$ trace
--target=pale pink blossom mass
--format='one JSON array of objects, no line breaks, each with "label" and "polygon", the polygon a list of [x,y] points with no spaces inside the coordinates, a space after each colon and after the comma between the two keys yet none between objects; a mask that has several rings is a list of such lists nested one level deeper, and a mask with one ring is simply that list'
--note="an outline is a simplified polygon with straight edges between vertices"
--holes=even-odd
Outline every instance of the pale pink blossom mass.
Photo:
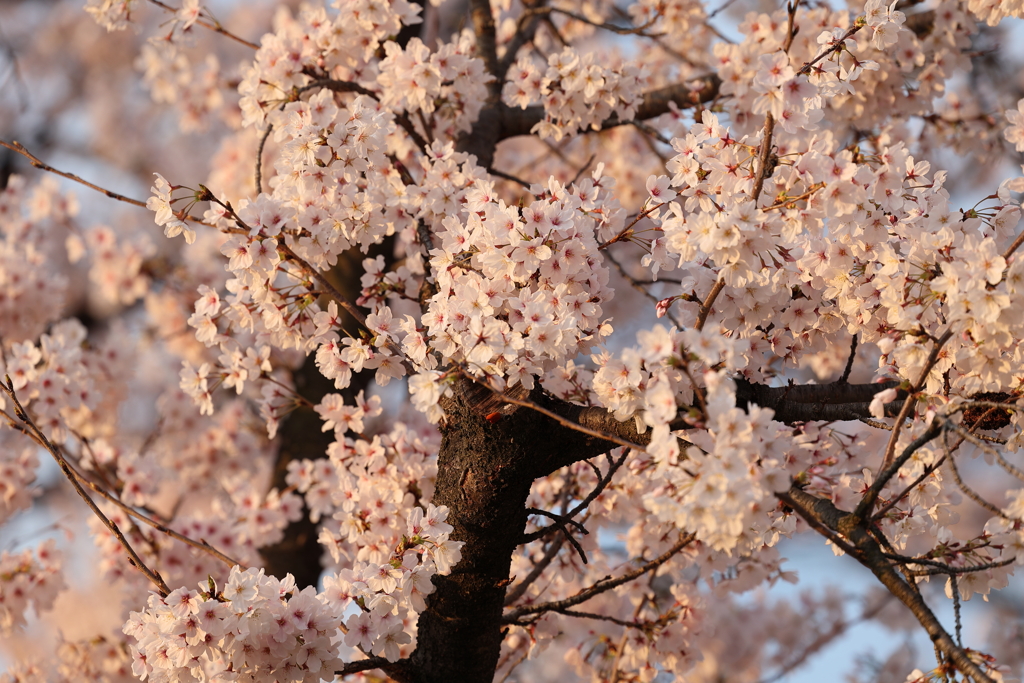
[{"label": "pale pink blossom mass", "polygon": [[[214,15],[220,4],[87,0],[85,9],[106,31],[138,30],[109,49],[139,73],[52,117],[47,125],[95,108],[98,125],[123,89],[158,103],[144,138],[102,150],[151,190],[141,201],[101,187],[126,213],[103,216],[51,176],[3,175],[0,209],[0,524],[27,509],[77,508],[58,528],[93,540],[89,579],[119,591],[116,624],[87,638],[67,637],[48,658],[28,646],[0,683],[57,680],[239,681],[412,680],[764,681],[784,678],[858,622],[874,620],[929,645],[850,672],[849,680],[1002,682],[1022,673],[1024,617],[1008,595],[1024,558],[1024,341],[1024,235],[1020,234],[1024,103],[1011,68],[992,76],[991,44],[1020,32],[1024,1],[785,3],[666,0],[560,2],[337,0]],[[32,614],[67,615],[89,598],[70,542],[27,537],[0,553],[0,636],[40,627]],[[864,564],[879,581],[856,614],[841,589],[814,587],[788,603],[767,590],[799,579],[785,559],[799,537],[817,539],[844,568]],[[963,601],[994,601],[985,619],[1010,625],[997,634],[960,617]],[[6,152],[71,181],[86,180],[34,157],[0,126]],[[53,458],[73,499],[52,501],[56,484],[36,480],[41,458]]]}]

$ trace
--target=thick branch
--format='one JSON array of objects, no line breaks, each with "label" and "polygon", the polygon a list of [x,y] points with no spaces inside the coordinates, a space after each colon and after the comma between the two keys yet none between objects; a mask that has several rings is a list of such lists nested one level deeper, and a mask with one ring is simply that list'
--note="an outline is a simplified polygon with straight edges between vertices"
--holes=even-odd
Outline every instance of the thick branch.
[{"label": "thick branch", "polygon": [[978,683],[993,683],[992,679],[982,671],[961,647],[956,644],[918,593],[896,573],[877,542],[868,532],[862,520],[855,515],[837,509],[829,500],[818,498],[794,486],[785,494],[785,499],[803,517],[813,525],[826,527],[848,539],[856,551],[851,555],[871,571],[892,594],[909,608],[935,644],[961,672],[970,677]]}]

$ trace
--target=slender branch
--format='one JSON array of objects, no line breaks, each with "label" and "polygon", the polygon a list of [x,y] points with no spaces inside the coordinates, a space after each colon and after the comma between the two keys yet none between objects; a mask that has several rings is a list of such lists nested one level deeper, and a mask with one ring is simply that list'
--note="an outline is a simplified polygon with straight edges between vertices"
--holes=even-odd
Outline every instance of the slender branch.
[{"label": "slender branch", "polygon": [[[202,19],[197,19],[194,23],[227,37],[239,43],[255,50],[259,49],[260,45],[244,39],[226,30],[214,19],[212,23]],[[169,12],[176,13],[176,9],[158,0],[148,0],[153,4],[160,7]]]},{"label": "slender branch", "polygon": [[71,471],[78,480],[132,517],[169,536],[199,550],[206,552],[231,567],[238,566],[243,570],[249,567],[233,559],[201,539],[197,541],[171,529],[165,525],[137,511],[114,496],[87,478],[65,459]]},{"label": "slender branch", "polygon": [[1008,558],[1008,559],[986,563],[981,565],[974,565],[963,567],[955,567],[947,566],[943,568],[936,567],[931,569],[921,570],[910,570],[909,573],[913,576],[926,576],[975,573],[1008,566],[1016,562],[1014,558]]},{"label": "slender branch", "polygon": [[853,26],[845,32],[843,36],[836,40],[835,44],[827,49],[810,61],[806,63],[798,70],[796,75],[804,75],[809,74],[813,66],[823,59],[834,53],[843,49],[844,41],[851,37],[862,29],[865,24],[858,24]]},{"label": "slender branch", "polygon": [[1024,231],[1022,231],[1004,253],[1004,260],[1008,261],[1010,257],[1021,245],[1024,241]]},{"label": "slender branch", "polygon": [[[986,445],[980,437],[980,435],[973,434],[965,430],[959,425],[949,422],[949,428],[971,444],[982,450],[985,454],[995,458],[1000,465],[1010,474],[1019,480],[1024,481],[1024,471],[1009,462],[1005,458],[998,450]],[[981,422],[979,419],[971,429],[975,429]],[[995,409],[990,408],[989,412]]]},{"label": "slender branch", "polygon": [[530,184],[512,174],[495,169],[493,167],[486,169],[488,173],[502,179],[515,183],[524,188],[529,189]]},{"label": "slender branch", "polygon": [[851,341],[850,351],[847,363],[841,376],[837,382],[841,384],[846,384],[851,373],[854,361],[856,357],[858,342],[858,335],[854,334]]},{"label": "slender branch", "polygon": [[934,420],[920,436],[908,445],[900,456],[879,474],[859,503],[853,515],[859,519],[865,519],[871,512],[880,492],[888,482],[913,455],[918,449],[932,440],[943,431],[942,423],[938,420]]},{"label": "slender branch", "polygon": [[633,27],[626,27],[618,26],[604,22],[595,22],[580,14],[564,9],[553,7],[545,7],[532,10],[535,13],[539,14],[546,13],[546,14],[555,13],[563,15],[569,18],[594,27],[603,30],[619,35],[633,35],[653,38],[664,34],[647,34],[646,30],[656,23],[661,16],[657,14],[650,20],[641,26]]},{"label": "slender branch", "polygon": [[10,143],[0,139],[0,145],[27,158],[33,167],[68,179],[81,184],[105,195],[113,199],[140,207],[146,208],[146,203],[114,192],[85,180],[74,174],[61,171],[43,162],[28,151],[21,143],[14,141]]},{"label": "slender branch", "polygon": [[921,475],[920,475],[902,491],[891,499],[887,504],[876,512],[871,518],[871,522],[874,523],[880,520],[908,494],[943,464],[948,456],[944,455],[933,464],[925,468]]},{"label": "slender branch", "polygon": [[552,609],[551,611],[568,616],[605,621],[629,628],[644,629],[648,624],[624,620],[610,616],[595,613],[566,609]]},{"label": "slender branch", "polygon": [[60,452],[41,431],[25,410],[17,396],[11,378],[5,375],[6,385],[0,382],[0,387],[11,400],[14,405],[15,414],[32,432],[34,439],[49,452],[79,495],[125,549],[129,556],[129,563],[140,571],[156,586],[161,597],[166,597],[171,591],[160,574],[147,566],[118,528],[99,508],[84,489],[72,472],[69,464]]},{"label": "slender branch", "polygon": [[1007,519],[1011,519],[999,508],[983,498],[981,495],[965,484],[956,465],[955,460],[949,448],[948,441],[944,438],[944,447],[946,451],[947,461],[954,480],[960,490],[980,506],[997,516]]},{"label": "slender branch", "polygon": [[[592,437],[617,444],[629,448],[635,449],[641,452],[645,452],[645,446],[630,441],[608,432],[590,428],[562,416],[529,400],[522,400],[499,394],[501,402],[528,408],[544,415],[564,426]],[[609,415],[606,411],[601,411]]]},{"label": "slender branch", "polygon": [[583,524],[575,520],[571,519],[571,515],[561,515],[546,510],[530,507],[525,510],[532,515],[544,516],[554,520],[558,527],[563,528],[568,524],[572,525],[583,534],[588,535],[589,531],[585,528]]},{"label": "slender branch", "polygon": [[570,542],[581,558],[583,564],[588,564],[588,559],[582,547],[567,528],[567,523],[572,524],[584,534],[590,534],[582,524],[567,517],[536,508],[526,508],[528,513],[546,516],[552,519],[555,527],[559,528],[562,532],[565,538]]},{"label": "slender branch", "polygon": [[268,123],[266,130],[261,135],[256,154],[255,175],[255,186],[257,194],[262,194],[262,158],[265,145],[268,138],[273,130],[273,125]]},{"label": "slender branch", "polygon": [[510,612],[503,617],[502,621],[506,623],[514,623],[521,617],[527,614],[535,614],[568,608],[582,603],[597,595],[629,582],[661,566],[695,540],[696,535],[692,533],[682,535],[679,541],[657,558],[645,564],[637,569],[617,578],[605,578],[572,596],[562,600],[520,607]]},{"label": "slender branch", "polygon": [[725,285],[724,280],[719,276],[704,302],[700,305],[696,322],[695,327],[698,331],[702,330],[713,307],[715,301]]},{"label": "slender branch", "polygon": [[365,659],[347,663],[339,670],[334,672],[335,676],[345,676],[373,669],[386,669],[386,668],[403,666],[408,664],[408,660],[404,659],[396,662],[391,662],[385,658],[381,657],[369,657]]},{"label": "slender branch", "polygon": [[[936,340],[917,382],[913,385],[909,393],[910,397],[914,396],[925,386],[928,377],[938,360],[939,351],[952,336],[952,326],[941,337]],[[895,450],[897,441],[904,423],[909,414],[914,401],[906,400],[897,418],[886,449],[882,464],[883,468],[890,462]]]},{"label": "slender branch", "polygon": [[516,602],[526,591],[542,574],[556,557],[566,540],[566,536],[562,535],[558,535],[548,546],[540,560],[535,565],[528,575],[520,582],[507,592],[504,602],[504,606],[509,606]]},{"label": "slender branch", "polygon": [[620,232],[608,240],[599,245],[597,249],[602,250],[613,244],[624,240],[628,241],[633,235],[633,229],[640,221],[661,208],[665,204],[659,203],[644,209],[637,214],[632,221],[625,226]]},{"label": "slender branch", "polygon": [[[100,193],[110,198],[143,208],[148,208],[146,202],[128,197],[94,184],[74,174],[59,170],[43,162],[36,157],[17,141],[9,143],[0,139],[0,146],[18,153],[27,158],[33,167],[68,179],[83,185]],[[195,216],[179,216],[191,222],[209,227],[217,227]]]},{"label": "slender branch", "polygon": [[617,471],[621,468],[629,454],[628,449],[622,453],[619,459],[611,463],[608,473],[602,478],[591,492],[575,507],[566,515],[571,518],[588,508],[589,504],[599,496],[605,489],[611,481]]}]

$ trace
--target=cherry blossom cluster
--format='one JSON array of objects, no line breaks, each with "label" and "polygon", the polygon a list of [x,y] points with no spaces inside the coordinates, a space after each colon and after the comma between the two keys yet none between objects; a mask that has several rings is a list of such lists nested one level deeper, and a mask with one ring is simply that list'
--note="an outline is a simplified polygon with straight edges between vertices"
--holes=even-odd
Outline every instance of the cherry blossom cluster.
[{"label": "cherry blossom cluster", "polygon": [[162,38],[144,46],[135,66],[144,73],[144,83],[149,89],[154,102],[175,105],[180,114],[179,124],[183,132],[202,131],[208,127],[210,118],[221,111],[225,103],[221,82],[223,77],[217,55],[209,54],[199,64],[192,64],[187,54],[176,43]]},{"label": "cherry blossom cluster", "polygon": [[[180,388],[159,398],[163,432],[146,452],[101,430],[78,454],[83,468],[115,477],[124,504],[153,505],[163,478],[195,509],[168,525],[248,563],[301,514],[301,493],[331,558],[323,594],[236,567],[220,593],[208,577],[224,571],[214,559],[142,527],[114,508],[108,513],[173,585],[187,585],[129,620],[137,674],[161,680],[223,678],[311,680],[332,676],[339,642],[394,661],[410,652],[435,574],[446,574],[462,554],[444,508],[432,505],[438,441],[401,422],[376,434],[382,401],[363,392],[350,404],[333,392],[314,407],[335,439],[326,458],[291,463],[287,491],[267,493],[269,444],[244,426],[257,403],[271,435],[297,401],[288,370],[310,354],[340,392],[371,369],[379,386],[407,376],[412,406],[437,423],[450,380],[467,373],[499,389],[519,383],[606,410],[651,437],[644,452],[613,451],[600,465],[626,464],[588,507],[590,534],[579,541],[591,564],[540,541],[512,560],[514,577],[548,561],[551,581],[527,586],[514,605],[566,597],[667,550],[683,530],[695,532],[693,544],[654,573],[658,576],[594,598],[587,608],[614,619],[583,628],[547,616],[514,627],[505,645],[509,661],[571,637],[567,664],[581,676],[602,676],[621,664],[643,679],[690,668],[707,645],[707,678],[742,677],[713,646],[722,632],[741,637],[733,622],[710,611],[696,586],[698,579],[718,598],[791,577],[774,545],[807,526],[773,496],[794,484],[849,511],[872,485],[889,435],[857,424],[780,425],[769,410],[737,403],[736,383],[783,381],[790,372],[830,379],[842,373],[852,336],[881,378],[920,388],[919,412],[954,436],[963,406],[982,392],[1019,393],[1024,359],[1024,259],[1011,248],[1019,224],[1021,179],[1009,181],[972,208],[960,210],[921,152],[937,140],[965,146],[977,129],[949,79],[965,67],[976,16],[990,23],[1024,14],[1022,2],[941,0],[928,30],[912,30],[894,2],[868,0],[861,16],[823,6],[745,16],[737,42],[713,41],[701,2],[635,2],[628,11],[638,31],[669,35],[673,49],[721,77],[720,97],[694,115],[673,108],[650,129],[673,139],[667,163],[637,159],[644,140],[627,126],[557,148],[569,156],[620,144],[614,163],[581,179],[508,152],[544,184],[512,192],[455,145],[456,135],[472,128],[492,84],[471,31],[436,42],[387,40],[420,19],[412,2],[338,1],[278,15],[238,88],[245,130],[222,147],[225,197],[156,179],[149,205],[169,238],[180,234],[200,261],[177,292],[148,292],[147,245],[120,241],[99,229],[78,244],[97,261],[93,276],[125,305],[144,297],[165,333],[190,325],[195,339],[167,342],[182,361]],[[0,198],[5,242],[0,249],[0,324],[20,331],[3,360],[34,415],[57,436],[65,422],[82,429],[97,408],[98,361],[73,323],[60,323],[35,343],[49,321],[24,306],[37,289],[55,299],[64,289],[38,239],[37,221],[61,222],[60,198],[48,189],[32,204],[16,181]],[[938,440],[917,452],[879,492],[877,527],[894,550],[969,571],[947,581],[948,596],[965,599],[1001,588],[1024,557],[1024,494],[1013,490],[980,532],[961,532],[957,461],[979,456],[1011,472],[999,455],[970,440],[953,457]],[[656,48],[627,64],[558,45],[542,27],[526,52],[501,54],[518,25],[515,3],[497,3],[499,59],[512,65],[501,92],[506,105],[545,113],[532,132],[555,142],[634,116],[645,90],[701,73],[693,64],[664,66]],[[641,330],[635,346],[612,353],[608,258],[624,242],[638,243],[658,293],[657,315],[683,323]],[[182,106],[188,128],[222,107],[217,59],[193,63],[172,42],[145,50],[139,64],[156,100]],[[369,311],[359,331],[342,330],[340,307],[314,273],[326,273],[356,246],[365,252],[394,235],[396,265],[366,257],[358,304]],[[581,499],[601,481],[602,470],[581,462],[535,484],[528,505],[549,511]],[[97,527],[106,572],[141,584],[112,537]],[[132,3],[89,1],[89,11],[111,29],[125,26]],[[191,0],[176,14],[170,35],[181,37],[201,11]],[[1024,151],[1024,99],[1003,135]],[[212,202],[205,219],[223,234],[198,228],[186,215],[196,201]],[[569,38],[591,34],[594,27],[553,11]],[[594,529],[623,533],[624,550],[601,547]],[[870,411],[881,421],[897,391],[878,391]],[[259,181],[249,184],[251,155],[266,131]],[[891,444],[898,453],[922,433],[918,420]],[[618,22],[601,3],[583,3],[584,16]],[[1001,435],[1011,450],[1021,446],[1018,415]],[[32,461],[0,466],[27,482]],[[11,509],[26,502],[0,481]],[[624,204],[641,212],[627,228]],[[618,641],[623,620],[637,627]]]},{"label": "cherry blossom cluster", "polygon": [[85,10],[92,15],[96,22],[109,31],[124,30],[130,24],[133,0],[87,0]]},{"label": "cherry blossom cluster", "polygon": [[164,681],[221,679],[226,676],[255,681],[288,680],[314,682],[331,677],[340,664],[333,641],[338,635],[342,615],[338,607],[322,600],[311,586],[299,592],[290,575],[282,579],[266,576],[262,570],[242,570],[236,566],[220,591],[212,579],[200,583],[198,591],[179,587],[164,598],[152,593],[145,610],[132,613],[123,631],[132,641],[133,673],[141,680]]},{"label": "cherry blossom cluster", "polygon": [[137,680],[132,673],[132,663],[127,642],[123,635],[117,634],[121,637],[102,635],[75,641],[62,640],[57,647],[55,657],[50,657],[46,662],[34,663],[19,662],[9,667],[5,673],[0,675],[0,683],[63,683],[73,681],[87,681],[91,683],[130,683]]},{"label": "cherry blossom cluster", "polygon": [[[0,324],[5,340],[18,342],[35,339],[58,313],[66,297],[67,279],[59,266],[61,255],[54,248],[56,234],[61,225],[77,213],[78,205],[74,197],[60,195],[54,178],[46,178],[30,190],[23,177],[10,176],[7,186],[0,193]],[[42,300],[54,302],[46,307],[35,303]]]},{"label": "cherry blossom cluster", "polygon": [[[856,161],[849,152],[836,150],[828,132],[812,138],[806,147],[792,147],[793,165],[777,168],[771,182],[785,195],[810,195],[805,204],[783,204],[771,211],[755,207],[747,195],[753,181],[748,151],[714,116],[705,112],[703,123],[694,125],[686,141],[676,140],[678,154],[669,164],[678,200],[671,203],[661,222],[664,238],[651,253],[654,270],[681,266],[699,291],[711,283],[686,262],[714,262],[723,281],[736,290],[727,290],[721,323],[762,348],[793,363],[844,329],[879,345],[892,372],[916,382],[929,350],[924,339],[898,330],[921,329],[936,331],[950,322],[968,336],[950,342],[927,387],[934,393],[941,374],[961,358],[950,382],[966,396],[1011,385],[1011,368],[1006,359],[1015,352],[1020,321],[1009,314],[1019,304],[1017,266],[1008,268],[999,251],[1008,246],[1021,213],[1007,187],[999,192],[996,205],[966,214],[950,210],[942,172],[929,181],[929,164],[915,161],[900,143],[882,149],[874,157]],[[785,280],[802,289],[802,297],[782,299],[779,283]],[[764,334],[768,311],[781,325]],[[696,313],[694,304],[681,304],[690,315]],[[776,266],[769,274],[761,265],[770,261]],[[756,372],[765,368],[756,362],[749,370]],[[966,274],[984,272],[984,280]]]},{"label": "cherry blossom cluster", "polygon": [[969,11],[985,22],[990,26],[995,26],[1003,19],[1009,17],[1024,17],[1024,3],[1020,0],[1008,0],[1004,2],[1000,0],[969,0],[967,7]]},{"label": "cherry blossom cluster", "polygon": [[9,635],[14,628],[25,624],[25,613],[31,605],[37,615],[51,608],[59,592],[64,589],[62,557],[53,539],[44,542],[34,550],[28,549],[16,554],[3,551],[0,555],[0,634]]},{"label": "cherry blossom cluster", "polygon": [[39,461],[34,448],[28,447],[17,448],[9,439],[4,439],[0,448],[0,523],[4,522],[17,512],[30,507],[33,497],[39,494],[39,490],[32,486],[35,480]]},{"label": "cherry blossom cluster", "polygon": [[347,619],[345,644],[395,661],[402,656],[402,645],[409,645],[407,652],[414,646],[414,614],[426,609],[426,598],[435,591],[431,576],[449,574],[453,565],[461,559],[462,542],[449,540],[453,527],[445,522],[448,512],[446,506],[436,507],[430,504],[425,511],[419,506],[409,512],[406,532],[385,562],[378,564],[372,557],[380,548],[368,548],[367,561],[357,561],[324,580],[325,594],[332,603],[346,607],[354,602],[361,610]]},{"label": "cherry blossom cluster", "polygon": [[[532,187],[536,200],[520,209],[495,198],[489,183],[478,183],[461,192],[450,184],[430,189],[427,199],[449,192],[445,202],[458,202],[464,193],[464,213],[445,217],[430,255],[437,288],[422,319],[430,348],[437,352],[442,363],[458,362],[478,376],[504,377],[511,384],[521,381],[532,388],[533,377],[555,369],[612,331],[601,318],[601,304],[611,299],[607,271],[600,262],[598,238],[610,238],[622,221],[622,212],[613,202],[596,211],[611,191],[611,181],[597,168],[592,177],[568,188],[554,181],[546,188]],[[413,383],[413,400],[424,406],[431,404],[439,377],[419,335],[410,330],[401,341],[408,358],[434,374]],[[458,168],[449,149],[435,159],[434,167]],[[469,181],[466,164],[462,173],[447,175],[459,183]],[[446,210],[427,201],[423,213],[440,213]]]},{"label": "cherry blossom cluster", "polygon": [[629,5],[627,9],[634,26],[643,27],[650,33],[671,36],[674,45],[679,41],[685,41],[687,49],[698,51],[706,50],[706,46],[710,42],[711,34],[705,23],[707,13],[703,3],[696,0],[641,0]]},{"label": "cherry blossom cluster", "polygon": [[[197,510],[195,514],[178,515],[167,526],[188,538],[206,543],[239,562],[256,563],[260,560],[256,549],[280,542],[287,525],[301,518],[302,508],[301,499],[292,492],[282,493],[274,489],[267,493],[255,489],[251,482],[231,481],[224,476],[226,492],[222,491],[208,510]],[[140,553],[144,560],[160,568],[165,579],[171,585],[189,584],[213,576],[222,576],[224,569],[222,560],[138,522],[127,515],[123,509],[105,505],[105,513]],[[99,567],[108,578],[121,580],[134,587],[141,597],[150,586],[145,578],[131,566],[119,542],[98,519],[90,519],[89,523],[101,556]],[[126,485],[121,497],[123,501],[149,501],[152,492]]]},{"label": "cherry blossom cluster", "polygon": [[102,354],[88,353],[81,347],[86,335],[86,329],[77,319],[71,318],[55,324],[48,333],[41,336],[39,345],[29,341],[13,344],[6,354],[4,370],[11,378],[22,404],[27,408],[31,408],[35,422],[53,440],[61,444],[67,437],[68,420],[74,428],[79,426],[99,404],[100,393],[95,390],[95,383],[107,374],[99,362]]},{"label": "cherry blossom cluster", "polygon": [[422,502],[431,498],[436,467],[433,455],[437,442],[422,440],[400,422],[389,432],[369,440],[342,436],[347,430],[361,429],[362,408],[346,409],[330,394],[317,410],[325,417],[325,428],[334,427],[338,439],[329,447],[329,459],[291,462],[287,482],[303,493],[312,519],[321,521],[320,541],[328,549],[336,572],[325,579],[325,593],[344,608],[354,600],[363,611],[348,618],[346,644],[396,660],[401,646],[413,643],[415,614],[424,609],[426,596],[434,591],[429,578],[436,573],[447,574],[461,556],[462,543],[450,540],[451,525],[444,522],[449,510]]},{"label": "cherry blossom cluster", "polygon": [[465,30],[452,43],[443,43],[435,50],[428,49],[419,38],[413,38],[404,49],[392,41],[385,42],[384,47],[387,56],[378,65],[379,73],[377,81],[382,90],[381,105],[395,111],[420,111],[425,114],[436,113],[450,122],[455,132],[470,130],[487,98],[487,82],[483,62],[473,55],[475,48],[475,40],[471,31]]},{"label": "cherry blossom cluster", "polygon": [[261,124],[268,111],[282,104],[282,98],[294,88],[306,85],[311,78],[305,73],[306,65],[316,65],[317,70],[333,78],[347,81],[370,80],[367,67],[387,38],[398,33],[403,25],[419,23],[419,6],[404,0],[382,3],[371,0],[336,0],[330,4],[338,11],[328,15],[325,7],[306,7],[297,19],[281,18],[277,31],[266,35],[252,65],[245,73],[239,88],[244,125]]},{"label": "cherry blossom cluster", "polygon": [[104,226],[95,226],[86,231],[83,239],[76,234],[68,238],[68,258],[74,263],[87,256],[90,260],[89,278],[96,286],[102,299],[107,302],[128,306],[142,298],[150,291],[151,279],[146,270],[147,260],[154,256],[155,248],[151,241],[145,238],[133,240],[119,239],[111,228]]},{"label": "cherry blossom cluster", "polygon": [[598,129],[601,123],[614,114],[622,121],[632,120],[641,101],[647,75],[641,67],[629,63],[613,68],[598,65],[596,53],[581,54],[570,48],[565,48],[562,52],[549,56],[546,70],[542,73],[531,58],[522,58],[513,65],[510,78],[503,87],[502,96],[507,105],[524,108],[538,101],[544,105],[545,119],[534,126],[532,131],[543,137],[558,140],[590,128]]}]

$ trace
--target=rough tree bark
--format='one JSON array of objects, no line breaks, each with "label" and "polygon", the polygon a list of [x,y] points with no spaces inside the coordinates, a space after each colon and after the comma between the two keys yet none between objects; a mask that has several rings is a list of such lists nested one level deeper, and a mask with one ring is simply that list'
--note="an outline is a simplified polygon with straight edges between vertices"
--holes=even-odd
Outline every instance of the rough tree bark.
[{"label": "rough tree bark", "polygon": [[[434,503],[448,506],[453,539],[465,542],[461,559],[449,576],[434,576],[435,590],[419,620],[417,649],[401,671],[416,683],[439,683],[451,681],[489,683],[493,678],[503,637],[502,609],[507,588],[512,555],[523,541],[527,520],[526,501],[533,481],[572,463],[599,455],[617,447],[616,443],[584,434],[530,408],[518,406],[495,423],[488,420],[479,407],[489,391],[464,380],[456,386],[455,397],[446,402]],[[619,422],[605,410],[574,405],[534,389],[527,399],[567,421],[643,446],[649,442],[649,434],[638,434],[634,420]],[[846,400],[866,407],[863,399],[878,391],[880,386],[835,384],[798,387],[793,396],[804,400],[810,411]],[[761,389],[751,392],[750,403],[770,397],[778,408],[778,395]]]}]

